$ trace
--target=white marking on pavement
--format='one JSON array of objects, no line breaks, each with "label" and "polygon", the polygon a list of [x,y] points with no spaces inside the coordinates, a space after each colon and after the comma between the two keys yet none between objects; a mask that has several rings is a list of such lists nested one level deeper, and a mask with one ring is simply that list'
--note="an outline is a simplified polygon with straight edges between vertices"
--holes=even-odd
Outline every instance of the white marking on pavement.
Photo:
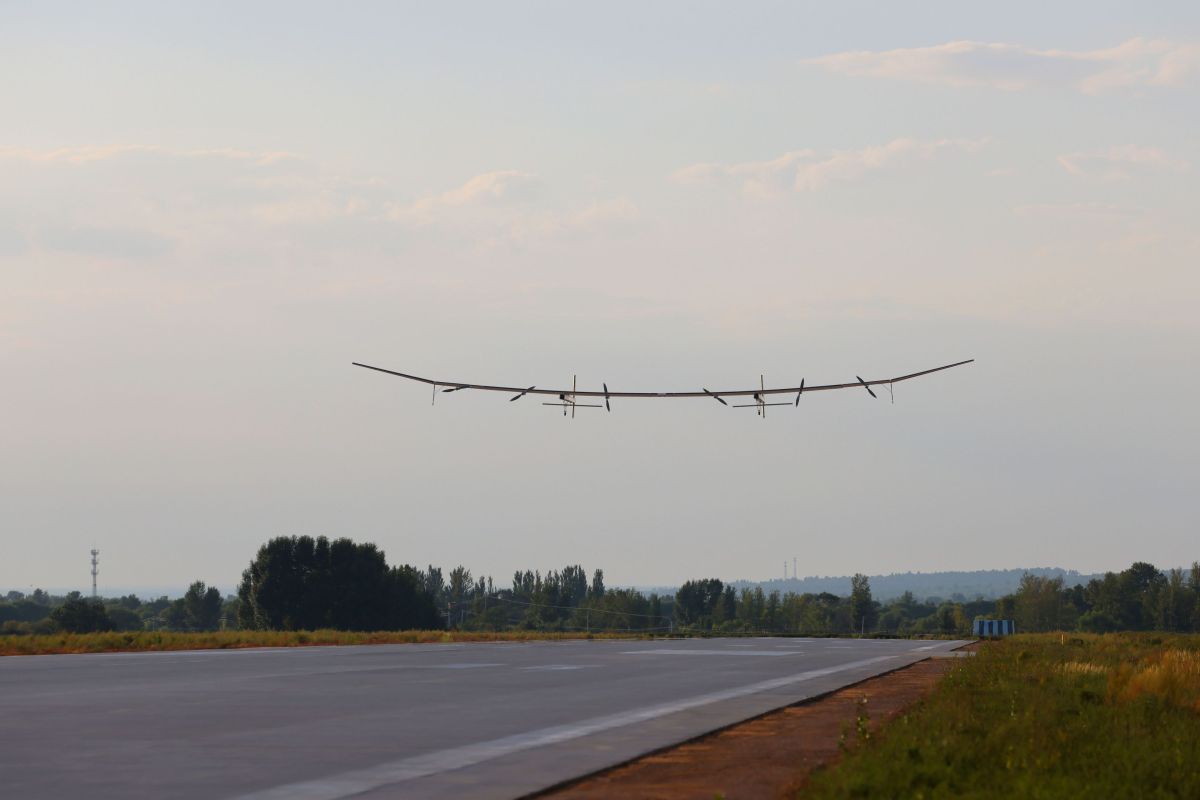
[{"label": "white marking on pavement", "polygon": [[282,785],[242,795],[234,800],[338,800],[385,786],[463,768],[523,751],[546,746],[692,709],[701,706],[782,688],[794,684],[895,659],[898,656],[881,656],[813,670],[649,707],[542,729],[411,757],[313,780]]},{"label": "white marking on pavement", "polygon": [[424,665],[415,668],[420,669],[452,669],[457,670],[496,667],[504,666],[504,664],[498,663],[465,662],[463,663],[454,663],[444,664]]},{"label": "white marking on pavement", "polygon": [[550,671],[571,670],[595,668],[601,665],[587,664],[578,665],[572,664],[551,664],[547,665],[530,666],[519,668],[523,671]]}]

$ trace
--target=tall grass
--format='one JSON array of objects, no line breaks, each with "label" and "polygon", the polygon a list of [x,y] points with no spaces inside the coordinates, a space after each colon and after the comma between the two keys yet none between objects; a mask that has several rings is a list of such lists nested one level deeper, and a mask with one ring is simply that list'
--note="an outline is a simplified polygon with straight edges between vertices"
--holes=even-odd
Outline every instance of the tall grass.
[{"label": "tall grass", "polygon": [[1126,634],[1060,636],[1047,634],[1016,637],[985,645],[976,656],[957,663],[928,699],[888,724],[879,735],[853,752],[841,764],[815,775],[802,797],[957,798],[1196,798],[1200,797],[1200,637]]},{"label": "tall grass", "polygon": [[616,638],[639,638],[628,634],[547,633],[534,631],[470,632],[427,630],[371,632],[353,632],[330,630],[311,631],[225,631],[205,633],[159,632],[110,632],[100,633],[0,636],[0,655],[26,655],[136,651],[153,651],[343,645],[457,642],[550,640]]}]

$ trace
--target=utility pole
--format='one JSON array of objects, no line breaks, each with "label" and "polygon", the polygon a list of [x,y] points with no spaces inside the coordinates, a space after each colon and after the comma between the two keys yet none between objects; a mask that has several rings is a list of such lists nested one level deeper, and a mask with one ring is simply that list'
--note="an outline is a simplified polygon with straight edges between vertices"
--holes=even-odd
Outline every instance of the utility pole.
[{"label": "utility pole", "polygon": [[92,596],[93,599],[97,598],[98,555],[100,551],[94,548],[90,551],[91,555]]}]

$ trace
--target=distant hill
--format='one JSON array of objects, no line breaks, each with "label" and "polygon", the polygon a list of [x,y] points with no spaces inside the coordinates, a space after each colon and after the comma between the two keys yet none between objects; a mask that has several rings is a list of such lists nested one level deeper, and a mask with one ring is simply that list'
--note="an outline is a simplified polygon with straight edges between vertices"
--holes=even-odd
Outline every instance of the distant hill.
[{"label": "distant hill", "polygon": [[[964,600],[993,599],[1015,592],[1024,573],[1045,577],[1062,576],[1067,587],[1086,583],[1094,578],[1102,578],[1103,574],[1085,574],[1056,567],[1035,567],[993,570],[895,573],[869,576],[873,597],[877,600],[886,602],[910,591],[918,599]],[[824,592],[847,597],[850,593],[850,576],[808,576],[800,579],[777,579],[758,582],[738,579],[730,583],[738,589],[760,587],[766,592],[820,593]],[[673,596],[678,587],[671,586],[639,587],[644,591]]]},{"label": "distant hill", "polygon": [[[872,593],[876,600],[887,601],[898,597],[908,590],[919,599],[936,598],[946,600],[994,599],[1015,592],[1024,573],[1050,578],[1062,576],[1067,587],[1085,583],[1094,578],[1104,577],[1055,567],[1038,567],[994,570],[896,573],[869,576]],[[809,576],[797,579],[780,579],[758,582],[739,580],[732,582],[736,588],[761,586],[765,592],[828,593],[846,597],[850,592],[850,576]]]}]

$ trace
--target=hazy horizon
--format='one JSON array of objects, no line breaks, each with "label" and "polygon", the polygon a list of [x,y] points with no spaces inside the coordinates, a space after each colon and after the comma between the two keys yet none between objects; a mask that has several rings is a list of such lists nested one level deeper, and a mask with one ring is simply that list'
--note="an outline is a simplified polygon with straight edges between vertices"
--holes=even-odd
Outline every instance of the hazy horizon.
[{"label": "hazy horizon", "polygon": [[[874,574],[867,576],[874,579],[902,576],[933,576],[950,574],[1025,571],[1040,573],[1044,571],[1059,572],[1085,579],[1108,572],[1119,573],[1129,565],[1085,573],[1069,567],[1051,566],[988,567],[975,570],[944,570],[931,572],[911,571]],[[177,585],[134,584],[106,586],[102,580],[98,582],[98,596],[112,598],[133,594],[144,600],[166,596],[173,598],[183,595],[191,581]],[[732,578],[719,575],[694,575],[684,580],[697,580],[715,577],[730,585],[757,585],[783,583],[802,583],[806,581],[846,580],[848,592],[851,574],[834,575],[826,574],[802,574],[797,577]],[[28,594],[35,589],[41,589],[53,596],[62,596],[74,591],[90,594],[90,571],[85,586],[0,586],[0,595],[15,590]],[[632,584],[614,583],[606,579],[607,588],[624,588],[647,592],[676,591],[682,583],[648,583]],[[240,578],[230,581],[211,581],[207,584],[218,588],[224,596],[236,596]],[[511,577],[473,573],[473,578],[492,577],[498,590],[510,588]],[[1154,565],[1164,572],[1176,568],[1187,570],[1190,565]],[[445,574],[454,567],[434,564]],[[563,565],[538,571],[544,573],[550,569],[561,569]],[[410,565],[423,570],[430,565]],[[594,567],[580,565],[590,572]]]},{"label": "hazy horizon", "polygon": [[[325,535],[378,543],[392,563],[462,565],[505,581],[515,569],[603,568],[612,585],[674,584],[699,576],[777,574],[784,559],[810,574],[876,574],[1060,562],[1087,574],[1146,561],[1165,567],[1197,560],[1198,323],[1200,7],[1189,3],[835,5],[674,3],[585,6],[545,3],[404,5],[69,3],[6,3],[0,37],[0,272],[0,370],[5,377],[0,437],[0,587],[89,585],[88,549],[101,549],[101,585],[184,586],[200,578],[226,591],[265,540],[278,535]],[[531,401],[463,391],[429,402],[429,388],[351,366],[352,360],[446,380],[583,387],[657,391],[824,382],[889,377],[972,357],[976,363],[898,385],[875,401],[861,391],[825,392],[760,418],[707,400],[624,401],[568,419]]]}]

